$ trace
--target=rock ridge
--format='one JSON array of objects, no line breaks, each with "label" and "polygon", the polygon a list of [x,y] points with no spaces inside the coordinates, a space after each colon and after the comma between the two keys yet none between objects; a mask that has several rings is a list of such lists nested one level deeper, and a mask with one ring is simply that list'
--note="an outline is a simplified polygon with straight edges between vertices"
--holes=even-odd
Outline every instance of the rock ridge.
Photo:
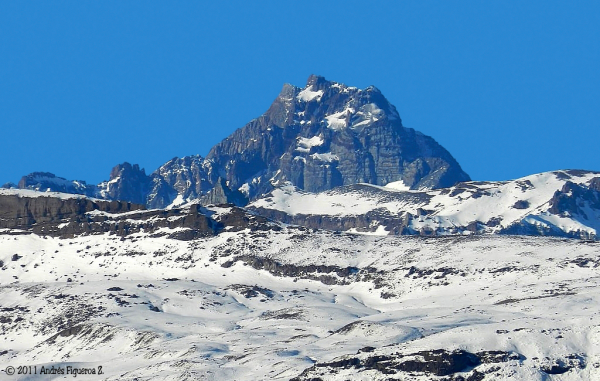
[{"label": "rock ridge", "polygon": [[[105,199],[126,201],[145,205],[149,208],[163,208],[199,199],[212,203],[232,203],[241,206],[248,201],[259,198],[286,182],[310,192],[320,192],[344,185],[363,183],[378,185],[401,181],[410,189],[429,189],[446,187],[470,179],[453,157],[432,138],[403,125],[397,110],[375,86],[362,89],[327,80],[323,76],[311,75],[303,88],[285,84],[280,93],[265,113],[234,132],[211,149],[205,158],[199,155],[174,158],[149,175],[136,164],[124,163],[113,167],[109,180],[96,185],[89,185],[82,181],[70,181],[50,173],[35,172],[22,178],[16,188],[79,194]],[[5,188],[14,187],[12,183],[6,183]]]}]

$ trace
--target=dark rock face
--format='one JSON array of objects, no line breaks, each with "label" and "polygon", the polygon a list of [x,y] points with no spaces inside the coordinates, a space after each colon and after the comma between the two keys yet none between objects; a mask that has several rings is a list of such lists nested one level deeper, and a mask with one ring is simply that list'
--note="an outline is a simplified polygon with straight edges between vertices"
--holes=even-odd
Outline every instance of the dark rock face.
[{"label": "dark rock face", "polygon": [[[60,224],[49,224],[33,227],[33,231],[38,234],[56,236],[67,238],[81,234],[94,234],[109,233],[124,236],[141,231],[155,233],[155,235],[167,235],[171,238],[189,240],[205,236],[217,235],[217,223],[196,208],[189,209],[149,210],[141,210],[137,213],[119,214],[112,215],[108,214],[86,214],[78,216]],[[162,228],[185,228],[175,232],[158,234],[157,231]]]},{"label": "dark rock face", "polygon": [[81,216],[88,212],[95,210],[113,213],[125,212],[143,209],[143,206],[119,201],[108,201],[92,200],[83,197],[77,198],[62,199],[57,197],[25,197],[16,194],[12,195],[0,195],[0,228],[11,228],[28,229],[34,226],[39,227],[45,224],[58,223]]},{"label": "dark rock face", "polygon": [[[487,374],[493,378],[497,369],[492,368],[484,374],[480,372],[475,368],[482,364],[489,364],[513,361],[523,361],[521,354],[498,351],[488,351],[473,353],[462,350],[449,351],[442,349],[431,350],[408,354],[397,353],[385,355],[370,354],[365,356],[365,353],[372,353],[375,349],[371,349],[363,352],[363,356],[349,357],[326,363],[318,363],[307,369],[299,376],[291,380],[297,381],[321,379],[317,376],[335,373],[340,369],[349,369],[353,368],[361,371],[373,370],[385,375],[401,374],[415,376],[420,375],[435,376],[439,377],[451,376],[443,380],[463,380],[483,380]],[[468,372],[467,379],[462,376],[452,377],[457,372]]]},{"label": "dark rock face", "polygon": [[222,267],[230,267],[237,262],[240,261],[248,265],[257,270],[265,270],[276,276],[291,277],[316,280],[328,285],[341,284],[349,284],[352,279],[357,279],[365,273],[375,272],[376,270],[372,268],[360,269],[352,267],[341,268],[337,266],[317,265],[298,266],[291,264],[283,264],[271,259],[262,257],[241,255],[233,257],[232,259],[223,263]]},{"label": "dark rock face", "polygon": [[150,190],[146,198],[146,207],[156,209],[164,208],[171,204],[176,197],[177,193],[165,180],[153,174],[151,177],[151,181]]},{"label": "dark rock face", "polygon": [[70,198],[59,195],[46,194],[31,197],[16,192],[12,194],[0,194],[0,228],[18,229],[25,234],[32,233],[64,238],[70,238],[76,235],[99,234],[108,233],[123,236],[143,231],[155,235],[167,235],[171,238],[186,240],[219,234],[222,230],[233,231],[248,229],[255,230],[277,230],[281,228],[262,217],[252,215],[242,209],[229,205],[219,206],[230,210],[214,216],[214,212],[197,204],[184,208],[161,209],[145,210],[144,205],[120,201],[107,201],[74,196]]},{"label": "dark rock face", "polygon": [[252,286],[240,284],[233,284],[226,288],[229,290],[233,290],[238,292],[246,298],[253,298],[261,296],[267,298],[273,298],[274,294],[273,290],[257,286],[257,285]]},{"label": "dark rock face", "polygon": [[284,212],[276,210],[261,208],[251,208],[251,210],[272,220],[288,224],[297,225],[313,229],[323,229],[333,231],[347,231],[353,229],[360,231],[368,232],[373,230],[372,223],[376,221],[386,227],[390,234],[397,235],[418,235],[422,232],[412,230],[409,225],[415,216],[409,213],[394,215],[386,210],[375,210],[362,214],[339,217],[341,216],[301,214],[290,215]]},{"label": "dark rock face", "polygon": [[99,184],[99,194],[104,198],[116,200],[124,200],[138,204],[146,204],[146,197],[149,192],[151,180],[146,174],[144,169],[140,169],[138,164],[131,165],[130,163],[125,162],[114,167],[111,171],[110,176],[110,181]]},{"label": "dark rock face", "polygon": [[443,350],[435,350],[431,351],[423,351],[416,354],[423,359],[415,359],[402,362],[396,366],[396,369],[406,372],[415,372],[430,373],[439,376],[444,376],[464,370],[467,368],[476,366],[480,364],[479,357],[474,354],[461,350],[450,352]]},{"label": "dark rock face", "polygon": [[194,156],[188,156],[181,158],[174,158],[163,165],[152,174],[161,178],[175,190],[179,194],[186,198],[196,198],[210,190],[217,179],[217,174],[212,169],[212,163],[199,155]]},{"label": "dark rock face", "polygon": [[132,165],[124,163],[115,167],[111,172],[110,180],[99,185],[100,189],[98,193],[102,198],[125,200],[144,204],[149,208],[159,209],[168,206],[179,196],[181,200],[191,200],[206,197],[205,201],[212,204],[231,203],[238,205],[245,205],[248,201],[237,191],[223,188],[218,180],[217,172],[212,170],[212,163],[198,155],[172,159],[163,165],[150,175],[146,175],[143,169],[140,170],[138,165]]},{"label": "dark rock face", "polygon": [[530,205],[528,201],[520,200],[516,202],[515,203],[512,207],[516,209],[525,209],[529,208]]},{"label": "dark rock face", "polygon": [[600,192],[600,177],[596,177],[591,180],[589,184],[589,189],[592,190],[599,192]]},{"label": "dark rock face", "polygon": [[[198,155],[179,158],[174,158],[160,167],[154,172],[151,175],[155,184],[147,196],[147,206],[151,208],[161,208],[168,205],[179,195],[183,200],[196,199],[209,192],[217,182],[218,178],[218,171],[214,171],[212,162]],[[221,199],[219,203],[228,202]]]},{"label": "dark rock face", "polygon": [[240,191],[236,190],[231,190],[227,185],[225,179],[219,178],[212,189],[207,193],[200,197],[200,203],[208,205],[229,204],[233,204],[237,206],[244,206],[248,203],[248,199]]},{"label": "dark rock face", "polygon": [[397,111],[374,86],[362,90],[326,80],[322,77],[311,76],[304,89],[286,84],[280,94],[265,114],[249,123],[215,146],[206,157],[222,168],[232,189],[245,188],[250,199],[266,193],[275,185],[288,181],[302,189],[313,192],[327,190],[337,186],[362,182],[381,185],[400,180],[413,189],[446,187],[461,181],[468,181],[469,177],[449,153],[431,138],[411,129],[403,127]]},{"label": "dark rock face", "polygon": [[592,179],[588,187],[576,184],[568,180],[561,190],[556,192],[550,202],[550,206],[549,212],[554,214],[563,215],[567,214],[572,216],[577,215],[587,219],[588,217],[584,210],[587,207],[593,209],[600,209],[600,177]]},{"label": "dark rock face", "polygon": [[212,162],[197,155],[180,158],[174,158],[155,171],[151,176],[154,185],[148,194],[146,200],[146,205],[150,208],[164,208],[170,204],[179,196],[181,200],[188,200],[199,199],[201,203],[206,205],[231,204],[244,207],[248,202],[247,197],[236,189],[230,189],[227,185],[226,180],[218,176],[218,171],[214,171]]},{"label": "dark rock face", "polygon": [[540,370],[547,374],[562,374],[567,372],[573,369],[584,369],[587,365],[584,357],[580,354],[569,354],[563,358],[553,359],[551,363],[542,366]]}]

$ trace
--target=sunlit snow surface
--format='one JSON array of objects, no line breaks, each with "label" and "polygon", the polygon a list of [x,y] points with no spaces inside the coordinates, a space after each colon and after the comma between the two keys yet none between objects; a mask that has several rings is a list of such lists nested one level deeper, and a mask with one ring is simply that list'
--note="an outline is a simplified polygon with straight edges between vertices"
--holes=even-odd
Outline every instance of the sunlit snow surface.
[{"label": "sunlit snow surface", "polygon": [[[250,204],[250,208],[261,208],[280,211],[292,216],[299,214],[344,217],[361,215],[378,210],[395,217],[408,213],[419,217],[411,220],[409,227],[417,232],[423,229],[439,231],[441,235],[454,234],[461,234],[470,223],[477,221],[483,224],[481,233],[496,233],[514,224],[524,222],[545,227],[553,227],[564,232],[583,232],[591,236],[597,235],[600,230],[600,212],[596,209],[585,209],[586,216],[582,219],[577,216],[560,216],[549,213],[550,201],[555,193],[563,188],[567,180],[587,187],[591,180],[600,176],[598,172],[587,172],[575,173],[567,171],[556,171],[537,174],[515,180],[502,182],[473,182],[461,183],[449,188],[429,190],[411,190],[401,181],[393,182],[384,187],[367,184],[334,189],[319,193],[304,192],[290,185],[279,188],[273,191],[271,196],[259,199]],[[382,229],[375,220],[371,227],[373,232],[378,231],[388,235],[389,230]],[[524,203],[525,207],[515,207],[519,202]],[[422,216],[419,210],[426,211]]]},{"label": "sunlit snow surface", "polygon": [[49,197],[61,199],[63,200],[68,199],[86,199],[95,200],[97,199],[86,197],[88,196],[77,194],[72,194],[59,192],[45,191],[40,191],[25,189],[4,189],[0,188],[0,195],[9,196],[14,196],[30,198],[45,197]]},{"label": "sunlit snow surface", "polygon": [[[491,380],[600,380],[600,244],[574,240],[491,236],[431,238],[370,236],[316,232],[290,227],[280,231],[226,232],[211,238],[181,241],[138,234],[123,238],[107,235],[63,239],[25,235],[0,235],[0,283],[0,357],[3,368],[8,365],[103,366],[106,375],[86,379],[134,380],[289,380],[313,365],[356,354],[358,350],[371,345],[379,353],[409,353],[429,349],[499,350],[519,353],[523,359],[500,363]],[[341,369],[322,375],[323,380],[383,380],[392,377],[373,370]],[[584,366],[552,377],[539,369],[574,354],[584,359]],[[431,375],[399,373],[392,378],[407,380],[442,379]],[[12,380],[37,379],[5,375],[3,369],[0,378]]]},{"label": "sunlit snow surface", "polygon": [[311,138],[307,138],[301,137],[297,138],[298,142],[298,146],[295,151],[306,153],[310,152],[311,148],[315,146],[319,146],[323,144],[324,142],[323,138],[319,136],[315,136]]},{"label": "sunlit snow surface", "polygon": [[313,86],[308,86],[297,94],[297,99],[305,102],[309,102],[314,100],[319,101],[324,93],[323,90],[321,90],[313,91]]}]

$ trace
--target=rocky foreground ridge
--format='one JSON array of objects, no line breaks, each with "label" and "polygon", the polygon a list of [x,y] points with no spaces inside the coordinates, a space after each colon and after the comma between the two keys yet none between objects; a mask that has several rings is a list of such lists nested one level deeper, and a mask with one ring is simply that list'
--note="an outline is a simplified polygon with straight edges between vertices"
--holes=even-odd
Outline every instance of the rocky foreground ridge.
[{"label": "rocky foreground ridge", "polygon": [[450,186],[461,181],[468,181],[469,177],[451,155],[432,138],[403,125],[396,109],[376,87],[369,87],[362,90],[312,75],[304,88],[286,84],[271,106],[264,114],[250,122],[213,147],[205,158],[199,155],[172,159],[149,175],[137,165],[126,163],[115,166],[111,171],[109,180],[96,185],[65,179],[46,172],[35,172],[23,177],[17,184],[7,183],[3,187],[80,194],[102,199],[125,201],[145,205],[149,208],[163,208],[170,205],[198,199],[205,203],[232,203],[241,206],[268,193],[278,186],[288,182],[302,190],[317,192],[351,184],[366,183],[381,186],[391,182],[401,181],[409,189],[432,189]]},{"label": "rocky foreground ridge", "polygon": [[181,208],[159,209],[146,210],[144,205],[115,201],[108,201],[67,194],[18,190],[0,190],[0,233],[15,235],[32,234],[62,238],[71,238],[77,236],[108,234],[123,237],[142,232],[156,237],[167,236],[174,239],[185,240],[208,236],[214,236],[223,231],[235,231],[248,228],[259,230],[279,228],[277,224],[268,222],[265,218],[250,214],[242,209],[231,205],[204,207],[199,204],[194,204]]}]

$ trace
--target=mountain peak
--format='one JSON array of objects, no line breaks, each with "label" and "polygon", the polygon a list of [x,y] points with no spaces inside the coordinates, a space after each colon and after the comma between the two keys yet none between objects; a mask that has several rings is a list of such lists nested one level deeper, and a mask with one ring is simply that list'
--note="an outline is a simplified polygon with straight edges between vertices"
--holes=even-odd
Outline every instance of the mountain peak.
[{"label": "mountain peak", "polygon": [[145,176],[145,169],[140,169],[139,164],[132,164],[126,162],[117,165],[111,170],[110,177],[110,181],[120,176],[124,173],[130,174],[131,173],[135,173],[142,176]]},{"label": "mountain peak", "polygon": [[[301,189],[313,192],[361,182],[379,185],[401,180],[413,189],[450,186],[459,181],[468,181],[469,177],[449,153],[431,138],[403,127],[397,110],[376,87],[370,86],[363,90],[328,80],[312,73],[303,89],[287,83],[265,114],[235,132],[211,150],[206,158],[214,161],[216,167],[221,169],[232,190],[241,189],[251,200],[272,190],[273,184],[282,184],[288,181]],[[320,144],[311,144],[318,140]]]},{"label": "mountain peak", "polygon": [[315,75],[316,74],[312,74],[307,78],[306,88],[310,86],[312,86],[331,85],[331,82],[326,80],[323,76]]}]

